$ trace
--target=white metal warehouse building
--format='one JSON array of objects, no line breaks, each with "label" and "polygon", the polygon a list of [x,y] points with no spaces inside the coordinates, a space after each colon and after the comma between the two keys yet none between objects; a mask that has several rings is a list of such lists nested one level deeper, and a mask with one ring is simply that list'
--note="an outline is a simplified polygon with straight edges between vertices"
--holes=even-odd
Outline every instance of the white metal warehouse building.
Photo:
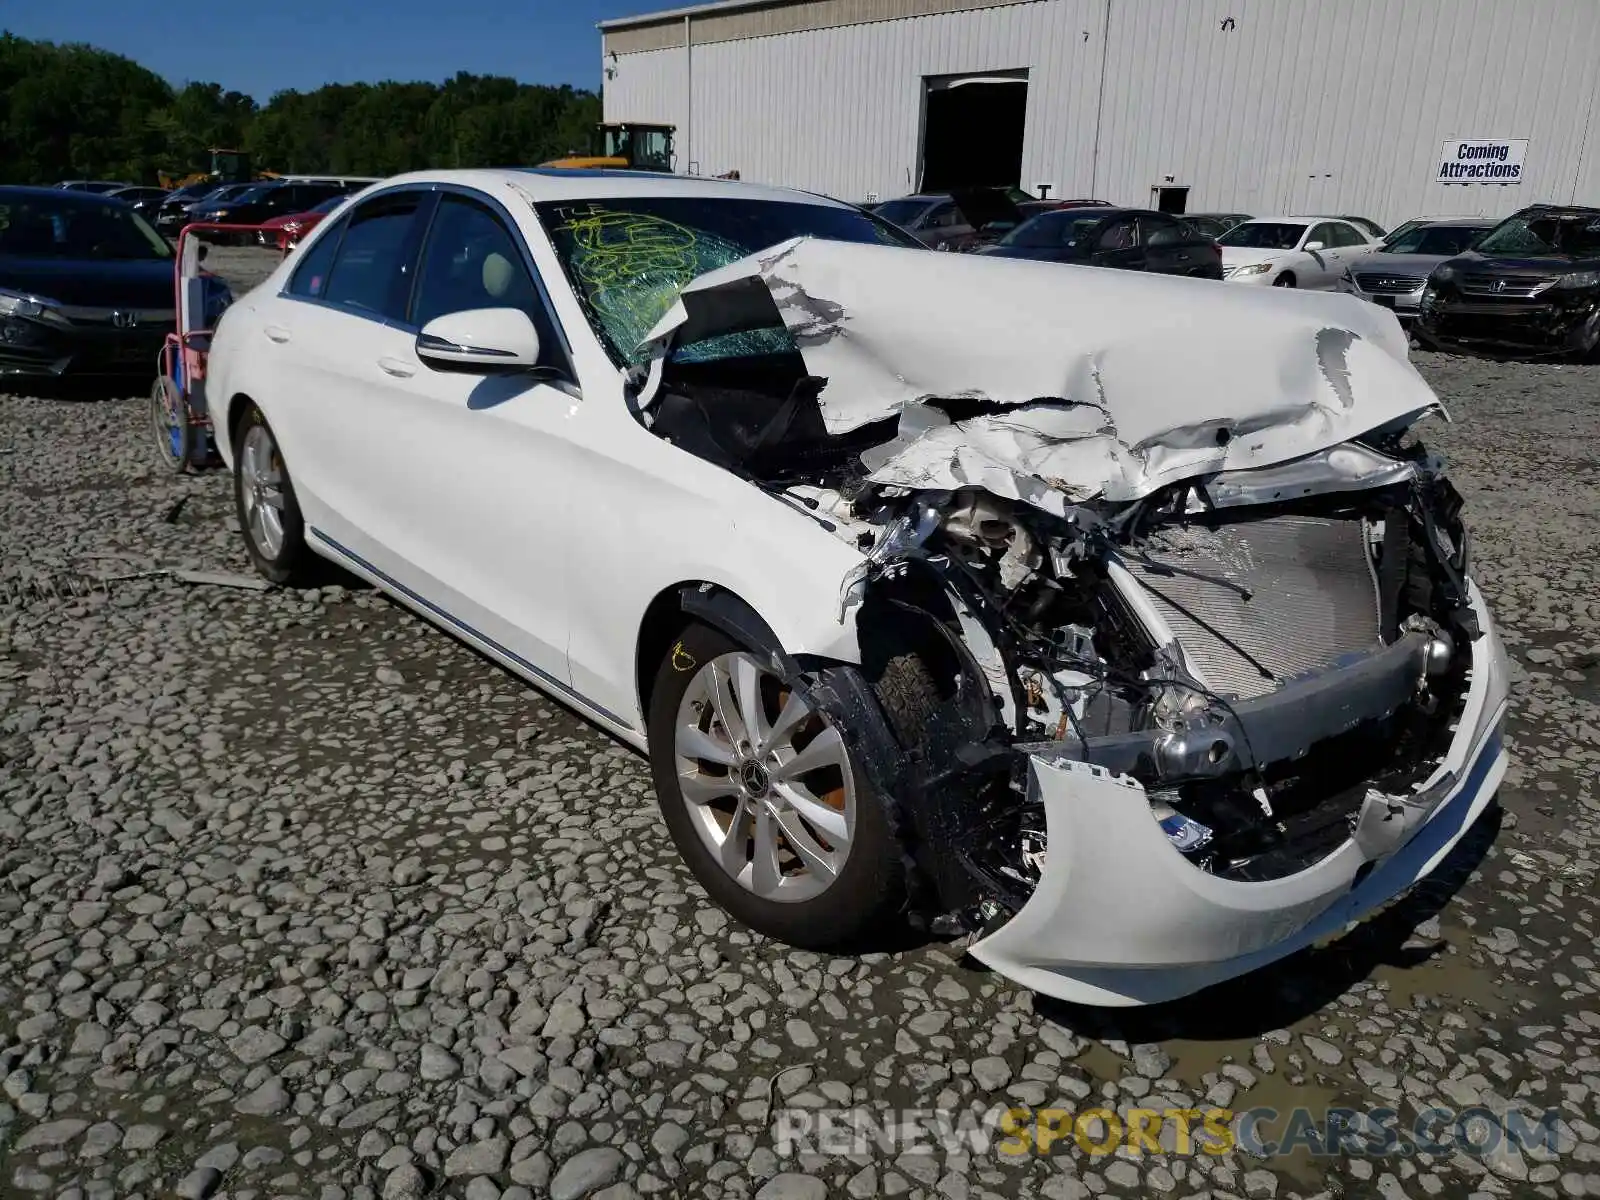
[{"label": "white metal warehouse building", "polygon": [[1391,224],[1417,214],[1502,215],[1534,201],[1600,203],[1600,132],[1594,119],[1600,67],[1600,0],[724,0],[602,23],[605,119],[673,124],[678,172],[784,184],[862,203],[932,187],[1004,182],[1060,198],[1083,197],[1190,212],[1351,213]]}]

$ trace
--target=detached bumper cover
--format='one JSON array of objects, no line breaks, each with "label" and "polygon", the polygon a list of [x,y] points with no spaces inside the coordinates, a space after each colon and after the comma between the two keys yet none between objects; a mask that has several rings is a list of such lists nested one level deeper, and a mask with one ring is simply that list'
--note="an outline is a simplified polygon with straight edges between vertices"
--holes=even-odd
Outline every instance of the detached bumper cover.
[{"label": "detached bumper cover", "polygon": [[1152,816],[1144,788],[1131,779],[1085,763],[1034,755],[1029,783],[1044,805],[1047,825],[1046,863],[1036,892],[1009,922],[968,948],[973,957],[1026,987],[1071,1002],[1110,1006],[1150,1004],[1173,999],[1271,963],[1345,929],[1398,896],[1437,866],[1486,808],[1507,768],[1501,733],[1508,692],[1507,657],[1476,587],[1470,598],[1484,634],[1472,644],[1472,670],[1464,710],[1444,761],[1419,791],[1398,801],[1369,792],[1349,839],[1316,865],[1279,880],[1239,883],[1203,872],[1181,856]]}]

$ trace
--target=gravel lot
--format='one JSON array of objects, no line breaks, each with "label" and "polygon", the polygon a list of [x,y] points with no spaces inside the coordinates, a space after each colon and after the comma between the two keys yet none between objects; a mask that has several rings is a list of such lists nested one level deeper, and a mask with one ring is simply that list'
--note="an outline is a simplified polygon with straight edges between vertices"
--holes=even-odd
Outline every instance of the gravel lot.
[{"label": "gravel lot", "polygon": [[[225,476],[174,478],[155,468],[141,399],[0,397],[0,1194],[558,1197],[1087,1196],[1600,1196],[1600,1008],[1595,875],[1600,857],[1600,369],[1419,358],[1459,423],[1431,431],[1468,500],[1478,571],[1517,664],[1511,767],[1501,801],[1433,883],[1342,941],[1235,985],[1159,1010],[1103,1014],[1054,1005],[978,970],[949,944],[839,960],[790,950],[733,928],[680,867],[655,809],[645,764],[589,726],[379,595],[356,586],[261,592],[131,575],[170,567],[246,573]],[[774,1154],[773,1111],[787,1107],[1084,1106],[1093,1097],[1112,1106],[1558,1109],[1562,1148],[1378,1158],[1028,1155],[874,1147],[858,1158]],[[252,269],[250,251],[214,254],[219,270]]]}]

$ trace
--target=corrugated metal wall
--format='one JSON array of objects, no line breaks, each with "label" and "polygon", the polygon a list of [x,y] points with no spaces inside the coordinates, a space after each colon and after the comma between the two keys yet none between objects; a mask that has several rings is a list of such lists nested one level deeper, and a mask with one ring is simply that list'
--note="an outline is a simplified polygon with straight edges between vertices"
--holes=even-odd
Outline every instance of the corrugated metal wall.
[{"label": "corrugated metal wall", "polygon": [[[925,77],[1027,68],[1029,92],[1021,185],[1050,182],[1056,195],[1093,194],[1120,203],[1148,204],[1152,187],[1168,181],[1190,187],[1189,210],[1354,212],[1393,222],[1421,212],[1501,214],[1536,200],[1600,202],[1600,144],[1600,129],[1591,129],[1600,64],[1600,3],[1595,0],[1108,0],[1093,0],[1039,0],[1031,3],[707,44],[618,55],[605,86],[606,119],[668,121],[679,126],[680,168],[806,188],[854,200],[904,193],[916,184]],[[1449,138],[1529,138],[1530,146],[1520,186],[1433,184],[1440,143]],[[693,78],[693,112],[689,113],[686,65]]]}]

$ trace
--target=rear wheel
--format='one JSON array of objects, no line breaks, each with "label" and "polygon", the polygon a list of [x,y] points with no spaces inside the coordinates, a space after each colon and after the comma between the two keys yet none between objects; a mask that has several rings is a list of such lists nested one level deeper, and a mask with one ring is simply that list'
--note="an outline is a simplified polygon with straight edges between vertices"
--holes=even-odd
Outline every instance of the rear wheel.
[{"label": "rear wheel", "polygon": [[903,897],[903,869],[882,799],[875,794],[846,735],[773,672],[765,661],[717,630],[698,624],[687,627],[661,663],[649,708],[649,746],[658,801],[680,855],[714,900],[751,929],[791,944],[818,950],[863,944],[893,920]]},{"label": "rear wheel", "polygon": [[174,379],[162,373],[156,379],[150,392],[149,417],[159,460],[168,470],[181,474],[189,469],[191,444],[195,433],[188,418],[188,407]]},{"label": "rear wheel", "polygon": [[1297,286],[1295,277],[1292,272],[1284,272],[1273,280],[1272,286],[1277,287],[1294,288]]},{"label": "rear wheel", "polygon": [[304,541],[304,525],[288,470],[271,428],[257,406],[251,403],[239,421],[234,450],[234,469],[236,508],[246,547],[258,572],[276,584],[292,584],[309,579],[313,558]]}]

